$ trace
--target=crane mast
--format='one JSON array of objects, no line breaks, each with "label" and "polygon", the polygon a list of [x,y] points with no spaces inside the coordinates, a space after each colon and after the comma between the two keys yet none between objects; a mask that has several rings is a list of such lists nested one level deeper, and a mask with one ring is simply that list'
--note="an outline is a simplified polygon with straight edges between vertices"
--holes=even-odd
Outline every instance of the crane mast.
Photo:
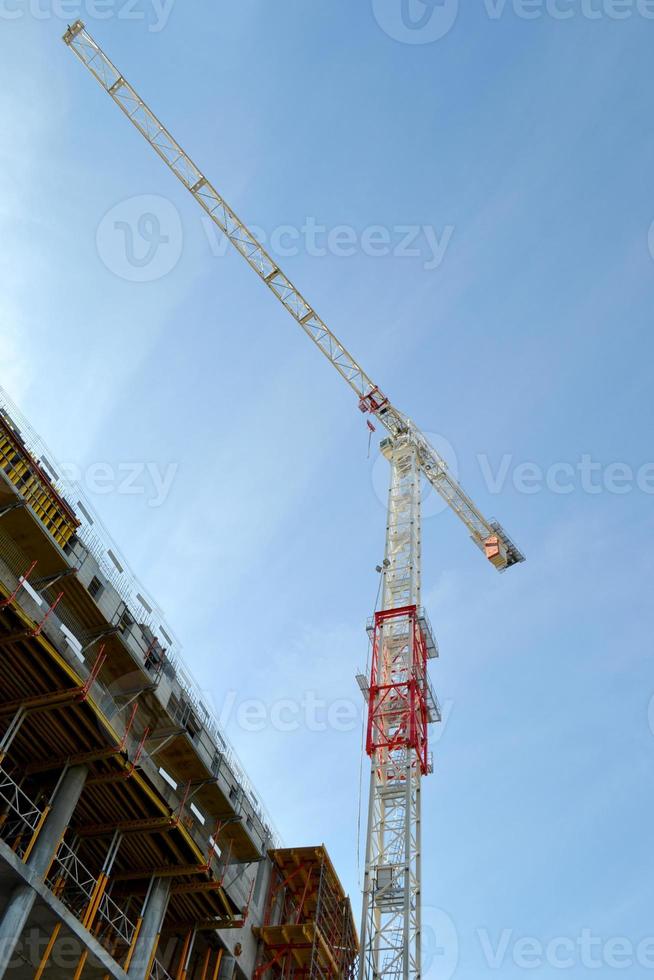
[{"label": "crane mast", "polygon": [[370,675],[359,680],[368,704],[366,747],[371,763],[361,938],[360,980],[420,980],[421,904],[420,786],[422,777],[431,770],[428,742],[428,725],[440,720],[440,712],[427,675],[428,660],[439,653],[421,602],[421,477],[422,473],[463,523],[473,540],[499,572],[525,559],[498,522],[487,520],[449,472],[446,464],[412,420],[395,407],[334,334],[93,39],[78,20],[64,33],[64,41],[225,235],[355,393],[361,411],[376,418],[389,433],[380,446],[391,467],[381,605],[368,625],[372,648]]},{"label": "crane mast", "polygon": [[440,718],[427,676],[427,658],[436,648],[420,604],[421,572],[421,478],[418,451],[409,437],[402,436],[384,448],[391,470],[381,606],[369,627],[372,635],[372,657],[367,691],[368,713],[366,748],[371,758],[371,766],[361,934],[360,980],[417,980],[420,976],[421,936],[420,872],[421,778],[428,771],[427,724]]}]

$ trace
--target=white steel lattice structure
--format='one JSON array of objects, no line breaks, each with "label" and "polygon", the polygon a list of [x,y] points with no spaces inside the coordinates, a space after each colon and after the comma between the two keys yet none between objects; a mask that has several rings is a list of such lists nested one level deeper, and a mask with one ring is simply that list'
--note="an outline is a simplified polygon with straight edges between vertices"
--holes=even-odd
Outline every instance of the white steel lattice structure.
[{"label": "white steel lattice structure", "polygon": [[367,751],[372,756],[361,935],[360,977],[414,978],[420,976],[420,786],[424,763],[421,752],[426,750],[426,656],[422,644],[416,641],[416,616],[420,603],[420,470],[416,448],[408,437],[402,437],[386,449],[391,469],[381,611],[376,615],[373,631],[373,650],[368,700]]},{"label": "white steel lattice structure", "polygon": [[446,464],[415,424],[391,403],[302,295],[84,28],[80,20],[66,30],[64,41],[219,228],[356,394],[361,412],[374,416],[390,433],[381,446],[391,465],[391,471],[382,606],[369,626],[373,648],[371,674],[362,685],[368,701],[367,751],[372,760],[362,927],[361,980],[420,980],[420,781],[429,770],[427,731],[430,722],[439,720],[438,705],[427,679],[427,660],[437,653],[426,615],[420,604],[420,485],[422,473],[466,527],[473,541],[500,572],[525,559],[498,522],[487,520],[449,472]]}]

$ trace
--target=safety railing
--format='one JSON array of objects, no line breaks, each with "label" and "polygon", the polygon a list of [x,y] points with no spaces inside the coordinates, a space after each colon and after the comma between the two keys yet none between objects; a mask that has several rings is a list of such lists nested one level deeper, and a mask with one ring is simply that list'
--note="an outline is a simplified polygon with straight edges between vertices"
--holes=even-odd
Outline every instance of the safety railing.
[{"label": "safety railing", "polygon": [[23,791],[4,769],[0,768],[0,808],[5,811],[0,815],[0,837],[19,857],[26,859],[44,819],[46,811],[39,808]]},{"label": "safety railing", "polygon": [[59,845],[45,878],[46,884],[76,917],[82,919],[94,894],[97,883],[97,879],[85,866],[78,857],[76,853],[67,843],[62,840]]},{"label": "safety railing", "polygon": [[165,968],[155,959],[152,964],[149,976],[149,980],[172,980],[171,976]]},{"label": "safety railing", "polygon": [[130,948],[134,939],[135,926],[118,905],[109,895],[105,893],[102,898],[98,907],[98,915],[115,934]]},{"label": "safety railing", "polygon": [[112,948],[121,943],[130,947],[134,939],[136,926],[106,892],[100,897],[101,882],[81,861],[72,847],[62,840],[45,878],[46,883],[57,897],[85,926],[90,927],[96,918],[102,922],[98,937],[104,944]]}]

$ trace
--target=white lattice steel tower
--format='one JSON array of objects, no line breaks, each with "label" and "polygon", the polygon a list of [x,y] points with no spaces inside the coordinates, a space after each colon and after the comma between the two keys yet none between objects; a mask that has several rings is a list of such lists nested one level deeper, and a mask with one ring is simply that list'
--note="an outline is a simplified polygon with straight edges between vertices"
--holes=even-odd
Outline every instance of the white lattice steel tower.
[{"label": "white lattice steel tower", "polygon": [[391,470],[381,608],[372,625],[372,653],[368,695],[367,749],[372,758],[362,919],[360,977],[410,978],[420,976],[420,782],[426,766],[426,653],[416,616],[420,605],[420,516],[421,478],[416,449],[408,437],[401,437],[385,447]]},{"label": "white lattice steel tower", "polygon": [[390,464],[391,474],[381,607],[368,626],[372,639],[371,676],[360,681],[368,701],[367,752],[372,757],[362,927],[360,980],[417,980],[420,976],[420,782],[429,769],[428,724],[439,719],[439,709],[427,676],[427,661],[438,653],[420,600],[420,483],[423,475],[465,525],[472,539],[500,572],[524,559],[498,522],[486,520],[450,473],[445,463],[414,423],[390,402],[267,252],[88,33],[80,20],[67,29],[63,40],[86,67],[358,396],[360,411],[374,417],[389,432],[381,447]]}]

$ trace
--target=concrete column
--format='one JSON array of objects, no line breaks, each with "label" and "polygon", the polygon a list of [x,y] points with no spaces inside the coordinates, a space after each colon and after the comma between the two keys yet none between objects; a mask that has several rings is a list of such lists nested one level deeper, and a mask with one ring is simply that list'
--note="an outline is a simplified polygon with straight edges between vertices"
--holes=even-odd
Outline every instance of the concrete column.
[{"label": "concrete column", "polygon": [[29,885],[21,884],[14,889],[9,898],[8,904],[0,922],[0,977],[4,977],[12,958],[24,927],[28,919],[36,897],[36,893]]},{"label": "concrete column", "polygon": [[[27,863],[27,868],[38,877],[42,877],[47,869],[63,833],[70,821],[80,797],[88,771],[87,766],[75,766],[68,770],[62,780],[53,802],[52,808],[46,819]],[[12,893],[0,922],[0,978],[4,977],[36,898],[36,891],[28,884],[19,884]]]},{"label": "concrete column", "polygon": [[152,880],[143,915],[143,920],[128,973],[128,977],[138,980],[147,980],[147,971],[155,944],[159,937],[169,901],[171,880],[167,878],[157,878]]},{"label": "concrete column", "polygon": [[221,964],[219,974],[219,980],[233,980],[236,968],[236,960],[234,956],[225,951],[221,961]]},{"label": "concrete column", "polygon": [[88,772],[88,766],[80,765],[69,768],[63,778],[57,792],[50,812],[38,837],[27,865],[30,870],[41,876],[46,872],[56,848],[72,817],[82,792]]}]

